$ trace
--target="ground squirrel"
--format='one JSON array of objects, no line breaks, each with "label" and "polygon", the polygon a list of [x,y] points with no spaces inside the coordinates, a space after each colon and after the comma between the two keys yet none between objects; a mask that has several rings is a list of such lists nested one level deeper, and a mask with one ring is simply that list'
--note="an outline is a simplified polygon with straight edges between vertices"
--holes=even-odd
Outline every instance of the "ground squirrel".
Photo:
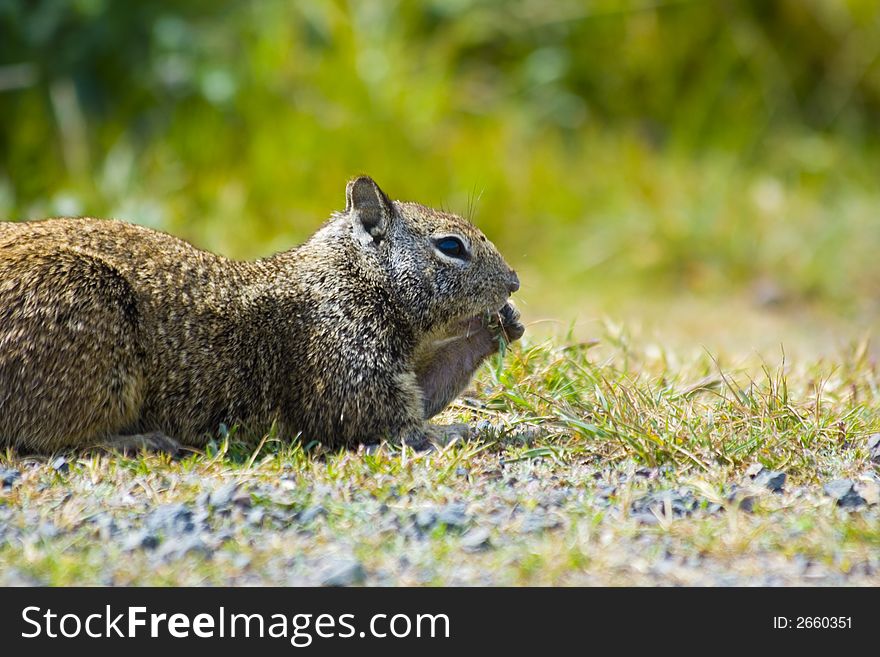
[{"label": "ground squirrel", "polygon": [[459,395],[480,363],[499,348],[499,340],[518,340],[524,329],[507,298],[520,287],[518,277],[483,233],[463,218],[414,203],[391,201],[368,176],[347,183],[345,211],[336,213],[300,247],[258,261],[235,261],[204,251],[170,235],[120,221],[64,218],[22,223],[0,222],[0,444],[38,452],[103,444],[127,447],[137,441],[203,446],[224,422],[266,431],[274,421],[282,436],[316,440],[332,448],[385,439],[421,443],[434,430],[426,422]]}]

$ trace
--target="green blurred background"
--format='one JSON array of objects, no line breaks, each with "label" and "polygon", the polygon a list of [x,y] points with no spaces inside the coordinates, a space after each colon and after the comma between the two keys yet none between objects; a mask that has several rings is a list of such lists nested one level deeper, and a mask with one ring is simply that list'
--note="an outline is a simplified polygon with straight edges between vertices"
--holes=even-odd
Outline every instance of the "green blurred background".
[{"label": "green blurred background", "polygon": [[392,197],[417,200],[472,216],[523,275],[522,303],[529,320],[588,318],[603,314],[652,317],[709,335],[754,313],[792,318],[791,325],[810,326],[815,316],[872,325],[880,306],[880,3],[873,0],[686,1],[446,0],[415,2],[234,1],[0,0],[0,216],[17,220],[63,214],[114,216],[173,232],[201,246],[237,257],[254,257],[289,247],[309,235],[332,210],[342,208],[345,179],[362,172],[372,175]]}]

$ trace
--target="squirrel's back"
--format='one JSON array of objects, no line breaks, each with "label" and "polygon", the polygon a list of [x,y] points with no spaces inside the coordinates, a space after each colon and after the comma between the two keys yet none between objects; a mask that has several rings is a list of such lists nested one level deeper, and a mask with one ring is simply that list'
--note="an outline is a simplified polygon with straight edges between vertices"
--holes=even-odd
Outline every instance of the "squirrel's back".
[{"label": "squirrel's back", "polygon": [[45,251],[70,250],[105,262],[135,283],[143,285],[155,285],[157,289],[187,289],[200,282],[206,283],[212,279],[228,280],[237,268],[236,263],[216,254],[198,249],[189,243],[171,235],[127,222],[85,218],[59,218],[28,222],[0,222],[0,252],[24,248]]}]

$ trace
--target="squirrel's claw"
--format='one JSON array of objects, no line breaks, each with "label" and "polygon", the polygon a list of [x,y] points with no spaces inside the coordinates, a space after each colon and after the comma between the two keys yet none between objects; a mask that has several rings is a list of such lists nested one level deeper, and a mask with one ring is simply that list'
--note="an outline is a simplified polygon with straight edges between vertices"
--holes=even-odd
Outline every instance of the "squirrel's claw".
[{"label": "squirrel's claw", "polygon": [[501,339],[506,343],[513,342],[521,338],[525,331],[525,327],[520,321],[520,313],[512,303],[508,301],[498,312],[487,314],[484,320],[484,325],[495,338]]},{"label": "squirrel's claw", "polygon": [[521,338],[525,331],[525,327],[520,321],[520,312],[511,302],[507,302],[504,307],[500,310],[499,315],[501,319],[501,326],[508,342],[512,342]]}]

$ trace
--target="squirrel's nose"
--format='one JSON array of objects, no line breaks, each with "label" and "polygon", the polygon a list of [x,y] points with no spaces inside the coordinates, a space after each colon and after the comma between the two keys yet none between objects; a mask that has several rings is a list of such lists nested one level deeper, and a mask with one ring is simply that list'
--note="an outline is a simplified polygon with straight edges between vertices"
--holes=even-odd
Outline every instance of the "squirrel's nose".
[{"label": "squirrel's nose", "polygon": [[511,270],[508,281],[508,289],[511,294],[516,292],[520,287],[520,282],[518,277],[515,271]]}]

